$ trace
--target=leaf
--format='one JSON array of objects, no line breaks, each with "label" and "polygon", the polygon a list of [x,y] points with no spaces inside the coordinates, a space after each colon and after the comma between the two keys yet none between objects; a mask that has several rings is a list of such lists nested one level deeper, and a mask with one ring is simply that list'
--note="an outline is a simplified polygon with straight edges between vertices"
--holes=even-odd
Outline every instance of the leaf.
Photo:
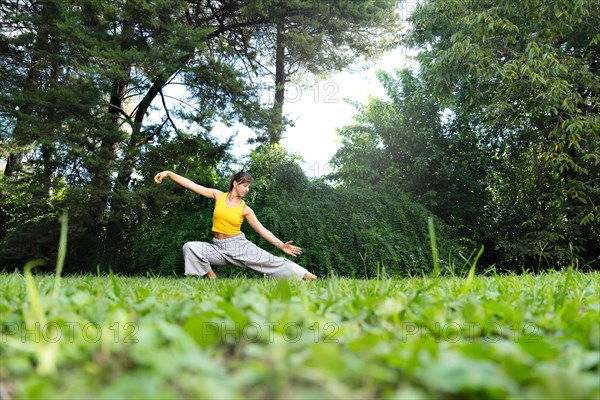
[{"label": "leaf", "polygon": [[275,298],[285,301],[290,300],[292,294],[288,279],[279,279],[275,290]]},{"label": "leaf", "polygon": [[217,307],[225,312],[225,313],[235,324],[238,329],[244,329],[248,325],[249,319],[242,311],[235,307],[231,302],[222,301],[217,303]]},{"label": "leaf", "polygon": [[447,352],[442,354],[439,360],[435,360],[425,364],[416,371],[416,376],[431,390],[447,393],[501,393],[506,394],[516,391],[516,385],[514,381],[507,376],[500,366],[490,361],[476,360],[465,357],[456,352]]},{"label": "leaf", "polygon": [[220,324],[216,322],[207,320],[205,316],[192,316],[186,320],[186,321],[183,325],[183,330],[191,337],[192,337],[197,344],[202,347],[210,347],[215,345],[220,340]]},{"label": "leaf", "polygon": [[430,240],[431,250],[433,261],[433,268],[432,277],[438,277],[440,273],[439,261],[439,257],[437,247],[433,217],[429,217],[428,220],[429,234]]}]

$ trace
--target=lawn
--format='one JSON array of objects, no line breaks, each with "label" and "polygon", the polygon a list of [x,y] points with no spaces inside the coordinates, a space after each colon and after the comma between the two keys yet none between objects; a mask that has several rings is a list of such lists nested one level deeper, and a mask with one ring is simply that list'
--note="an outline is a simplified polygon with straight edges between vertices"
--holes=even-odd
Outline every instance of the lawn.
[{"label": "lawn", "polygon": [[537,274],[475,276],[472,280],[455,277],[386,278],[366,280],[333,277],[316,282],[239,278],[212,280],[192,278],[98,276],[88,275],[63,277],[57,286],[54,275],[0,274],[0,311],[2,327],[0,347],[0,398],[211,398],[305,398],[524,399],[600,399],[600,274],[570,270]]}]

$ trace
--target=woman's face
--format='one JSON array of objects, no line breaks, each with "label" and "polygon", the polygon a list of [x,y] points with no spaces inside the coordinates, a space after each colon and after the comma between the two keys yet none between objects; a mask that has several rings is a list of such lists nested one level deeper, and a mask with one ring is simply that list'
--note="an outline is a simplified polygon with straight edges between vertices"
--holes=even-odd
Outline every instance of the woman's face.
[{"label": "woman's face", "polygon": [[247,182],[239,183],[241,182],[235,182],[234,180],[234,189],[241,198],[245,197],[249,192],[252,185],[251,183]]}]

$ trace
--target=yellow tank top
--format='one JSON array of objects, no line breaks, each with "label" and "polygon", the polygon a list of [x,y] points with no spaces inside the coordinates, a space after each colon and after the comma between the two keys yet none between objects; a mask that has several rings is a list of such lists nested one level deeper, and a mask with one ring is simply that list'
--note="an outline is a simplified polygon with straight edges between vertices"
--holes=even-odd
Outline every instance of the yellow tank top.
[{"label": "yellow tank top", "polygon": [[217,199],[213,214],[213,222],[212,231],[229,235],[236,235],[241,233],[241,225],[244,219],[243,214],[243,210],[245,203],[243,199],[237,207],[231,207],[226,204],[226,198],[228,193],[225,193]]}]

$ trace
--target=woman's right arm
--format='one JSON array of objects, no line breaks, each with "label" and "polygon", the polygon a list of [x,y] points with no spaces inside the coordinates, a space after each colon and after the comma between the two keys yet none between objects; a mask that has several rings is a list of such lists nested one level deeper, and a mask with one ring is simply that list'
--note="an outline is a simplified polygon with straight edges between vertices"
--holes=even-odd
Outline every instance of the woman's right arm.
[{"label": "woman's right arm", "polygon": [[169,177],[173,181],[183,187],[193,191],[205,197],[213,199],[217,199],[224,193],[217,189],[208,188],[195,183],[189,179],[179,175],[171,171],[162,171],[155,175],[154,179],[156,183],[160,184],[165,177]]}]

